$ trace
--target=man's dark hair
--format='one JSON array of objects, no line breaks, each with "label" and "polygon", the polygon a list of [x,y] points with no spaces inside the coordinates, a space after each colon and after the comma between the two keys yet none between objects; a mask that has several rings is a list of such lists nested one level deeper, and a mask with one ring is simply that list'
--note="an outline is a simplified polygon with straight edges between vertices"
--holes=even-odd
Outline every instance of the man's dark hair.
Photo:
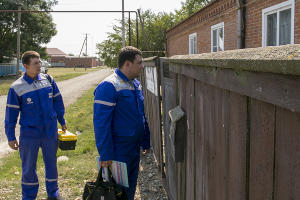
[{"label": "man's dark hair", "polygon": [[137,55],[138,55],[142,56],[142,52],[138,49],[134,47],[130,46],[125,46],[127,47],[122,48],[120,51],[118,59],[118,67],[121,68],[124,64],[126,60],[127,60],[133,63],[136,56]]},{"label": "man's dark hair", "polygon": [[40,57],[39,53],[38,53],[34,51],[27,51],[23,53],[22,58],[22,63],[25,64],[29,65],[30,63],[30,59],[33,58],[40,58]]}]

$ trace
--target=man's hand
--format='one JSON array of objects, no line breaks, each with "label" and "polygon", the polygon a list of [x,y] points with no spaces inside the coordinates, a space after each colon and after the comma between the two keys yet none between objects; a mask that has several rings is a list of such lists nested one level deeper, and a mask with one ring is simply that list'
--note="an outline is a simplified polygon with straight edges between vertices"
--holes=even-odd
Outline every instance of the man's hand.
[{"label": "man's hand", "polygon": [[8,144],[9,145],[11,149],[16,150],[18,150],[19,146],[18,142],[16,141],[18,140],[13,140],[15,141],[9,141]]},{"label": "man's hand", "polygon": [[150,151],[150,149],[144,149],[146,150],[143,150],[142,154],[143,152],[143,156],[144,155],[148,154]]},{"label": "man's hand", "polygon": [[103,167],[108,167],[112,165],[112,160],[108,160],[110,161],[100,161],[100,165]]},{"label": "man's hand", "polygon": [[62,131],[65,132],[66,132],[67,128],[67,126],[65,125],[60,126],[62,127]]}]

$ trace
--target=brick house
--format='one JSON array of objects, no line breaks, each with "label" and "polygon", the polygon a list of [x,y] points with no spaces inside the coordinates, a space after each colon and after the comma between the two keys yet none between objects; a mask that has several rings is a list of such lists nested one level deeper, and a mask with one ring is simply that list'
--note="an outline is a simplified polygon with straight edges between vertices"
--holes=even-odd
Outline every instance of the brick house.
[{"label": "brick house", "polygon": [[167,31],[167,48],[168,56],[184,54],[195,54],[243,48],[253,48],[265,46],[271,46],[289,44],[300,44],[300,0],[212,0],[209,4]]},{"label": "brick house", "polygon": [[47,53],[49,57],[48,61],[50,62],[52,66],[57,67],[89,67],[102,66],[103,64],[103,62],[98,60],[96,57],[90,57],[82,56],[84,57],[74,56],[68,56],[62,51],[57,48],[47,48]]}]

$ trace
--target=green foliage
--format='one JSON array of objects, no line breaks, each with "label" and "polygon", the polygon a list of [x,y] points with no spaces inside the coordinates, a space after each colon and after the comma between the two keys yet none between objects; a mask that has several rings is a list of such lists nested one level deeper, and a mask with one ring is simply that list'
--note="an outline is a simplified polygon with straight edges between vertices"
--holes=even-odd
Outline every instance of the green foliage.
[{"label": "green foliage", "polygon": [[[23,13],[21,16],[21,36],[20,46],[21,52],[28,50],[34,50],[40,53],[41,57],[46,58],[46,49],[41,46],[43,44],[49,43],[51,38],[57,33],[55,25],[53,22],[52,17],[49,13]],[[0,13],[0,62],[4,62],[9,61],[12,57],[16,57],[17,25],[17,13]],[[56,0],[22,0],[22,10],[50,10],[57,2]],[[6,10],[17,10],[18,6],[17,1],[9,0],[0,0],[1,9]]]},{"label": "green foliage", "polygon": [[99,54],[101,59],[104,60],[104,64],[110,67],[117,67],[117,56],[119,51],[122,47],[122,27],[121,25],[117,26],[118,25],[113,25],[113,32],[107,33],[108,35],[108,39],[99,44],[97,44],[97,48],[99,52],[98,54]]},{"label": "green foliage", "polygon": [[186,2],[181,2],[182,6],[181,9],[175,11],[176,14],[175,17],[176,22],[178,23],[183,20],[185,19],[194,13],[199,10],[210,2],[212,0],[186,0]]},{"label": "green foliage", "polygon": [[[151,11],[152,10],[147,10],[141,13],[139,23],[139,39],[138,37],[139,44],[138,48],[144,51],[159,51],[159,53],[155,52],[146,53],[146,52],[143,53],[143,57],[160,56],[165,56],[164,51],[166,51],[166,31],[204,6],[212,0],[186,0],[186,2],[182,2],[182,8],[178,10],[175,10],[175,14],[171,12],[169,13],[161,12],[157,14]],[[121,21],[117,21],[117,25],[113,25],[113,31],[108,33],[107,39],[97,45],[98,53],[102,61],[103,59],[106,66],[113,67],[117,67],[117,58],[119,51],[122,47],[122,26]],[[134,19],[131,23],[131,38],[132,36],[131,45],[136,47],[136,23]],[[128,23],[128,19],[126,19],[125,27],[126,39],[126,45],[129,45]],[[144,30],[142,27],[141,20],[143,22]]]}]

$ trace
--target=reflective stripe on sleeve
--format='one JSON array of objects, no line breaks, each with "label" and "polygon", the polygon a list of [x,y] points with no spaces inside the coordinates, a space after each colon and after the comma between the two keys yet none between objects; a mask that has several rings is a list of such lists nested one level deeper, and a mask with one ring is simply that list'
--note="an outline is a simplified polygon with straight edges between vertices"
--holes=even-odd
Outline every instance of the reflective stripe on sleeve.
[{"label": "reflective stripe on sleeve", "polygon": [[52,97],[54,98],[60,95],[60,91],[59,93],[56,94]]},{"label": "reflective stripe on sleeve", "polygon": [[21,107],[17,105],[8,104],[5,106],[9,107],[14,108],[19,108]]},{"label": "reflective stripe on sleeve", "polygon": [[109,106],[115,106],[116,104],[117,103],[113,103],[105,101],[99,100],[95,100],[94,103],[101,104]]}]

